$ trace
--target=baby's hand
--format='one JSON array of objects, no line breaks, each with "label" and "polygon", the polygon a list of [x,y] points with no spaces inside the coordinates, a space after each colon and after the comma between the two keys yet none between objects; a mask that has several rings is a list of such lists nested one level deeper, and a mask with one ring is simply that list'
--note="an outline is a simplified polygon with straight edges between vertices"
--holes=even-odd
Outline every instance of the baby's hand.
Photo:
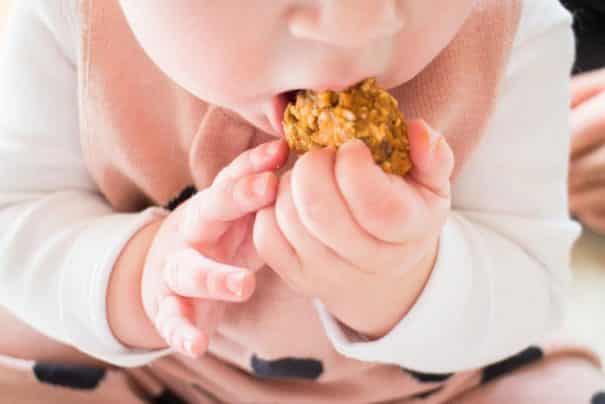
[{"label": "baby's hand", "polygon": [[288,152],[285,142],[278,141],[265,144],[243,153],[221,172],[210,187],[201,191],[168,216],[161,225],[148,253],[142,278],[142,296],[145,312],[167,344],[184,354],[195,357],[206,351],[212,331],[216,328],[224,308],[224,302],[242,302],[250,297],[255,287],[254,271],[263,265],[252,243],[252,229],[255,212],[275,201],[278,183],[277,177],[271,171],[285,163]]},{"label": "baby's hand", "polygon": [[570,162],[569,191],[570,209],[575,216],[594,231],[605,234],[605,163],[605,69],[577,76],[572,81],[572,150]]},{"label": "baby's hand", "polygon": [[412,121],[408,126],[414,168],[406,178],[385,174],[374,162],[367,147],[360,141],[350,141],[338,150],[324,149],[308,153],[301,157],[293,169],[281,179],[276,204],[257,213],[254,231],[254,241],[263,260],[294,288],[309,296],[319,298],[334,316],[353,329],[372,337],[382,336],[398,323],[411,307],[426,283],[436,256],[438,240],[450,208],[450,178],[454,164],[453,153],[443,137],[432,130],[423,121]]}]

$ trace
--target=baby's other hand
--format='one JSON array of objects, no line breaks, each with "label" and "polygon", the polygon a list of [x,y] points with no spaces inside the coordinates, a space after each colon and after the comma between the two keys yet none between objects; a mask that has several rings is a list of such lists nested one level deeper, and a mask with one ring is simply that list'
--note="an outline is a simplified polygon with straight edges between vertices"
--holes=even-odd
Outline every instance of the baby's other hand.
[{"label": "baby's other hand", "polygon": [[287,146],[282,140],[259,146],[242,154],[220,172],[211,186],[199,192],[167,217],[160,226],[147,256],[142,279],[142,299],[145,312],[167,344],[184,354],[194,357],[201,355],[206,351],[211,333],[217,326],[224,309],[224,302],[242,302],[250,297],[255,287],[254,271],[260,268],[263,264],[254,247],[252,240],[252,226],[256,211],[274,202],[277,193],[278,179],[272,171],[284,164],[288,154]]}]

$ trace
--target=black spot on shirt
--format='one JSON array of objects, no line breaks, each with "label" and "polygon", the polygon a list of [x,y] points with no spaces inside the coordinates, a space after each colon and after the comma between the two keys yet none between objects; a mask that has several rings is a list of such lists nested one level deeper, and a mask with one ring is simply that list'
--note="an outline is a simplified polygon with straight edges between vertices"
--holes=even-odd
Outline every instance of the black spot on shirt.
[{"label": "black spot on shirt", "polygon": [[164,392],[159,396],[152,400],[152,404],[188,404],[184,400],[169,390],[164,390]]},{"label": "black spot on shirt", "polygon": [[497,378],[526,366],[542,359],[544,355],[541,349],[537,347],[530,347],[511,357],[486,367],[483,371],[481,383],[487,383]]},{"label": "black spot on shirt", "polygon": [[165,209],[172,211],[174,210],[184,202],[197,193],[196,187],[192,185],[189,185],[182,190],[179,194],[165,205]]},{"label": "black spot on shirt", "polygon": [[90,390],[95,389],[104,378],[107,370],[103,368],[81,366],[79,365],[70,365],[54,363],[39,362],[35,364],[33,371],[37,380],[43,383],[69,388]]},{"label": "black spot on shirt", "polygon": [[605,391],[601,392],[599,392],[594,395],[591,400],[591,403],[589,404],[605,404]]},{"label": "black spot on shirt", "polygon": [[403,368],[401,368],[402,371],[412,376],[413,378],[422,383],[440,383],[444,382],[454,375],[452,373],[447,373],[443,374],[435,373],[426,373],[418,372],[410,370]]},{"label": "black spot on shirt", "polygon": [[438,393],[443,390],[443,387],[439,387],[432,389],[425,392],[419,393],[411,397],[413,399],[419,399],[423,400],[428,398]]},{"label": "black spot on shirt", "polygon": [[317,380],[323,372],[323,365],[320,361],[312,359],[307,359],[287,358],[276,360],[267,361],[259,358],[255,355],[251,359],[251,367],[256,375],[263,378],[294,378],[310,380]]}]

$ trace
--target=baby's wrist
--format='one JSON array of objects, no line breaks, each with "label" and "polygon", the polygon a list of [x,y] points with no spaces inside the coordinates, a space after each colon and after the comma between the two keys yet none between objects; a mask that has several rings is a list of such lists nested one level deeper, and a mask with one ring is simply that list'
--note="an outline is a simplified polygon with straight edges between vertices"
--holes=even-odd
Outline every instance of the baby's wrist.
[{"label": "baby's wrist", "polygon": [[376,327],[363,334],[370,339],[378,339],[383,337],[389,333],[396,325],[400,323],[409,312],[417,301],[425,287],[431,274],[436,261],[438,250],[438,238],[429,245],[427,252],[415,267],[406,272],[399,280],[399,282],[388,282],[385,288],[384,299],[378,299],[377,303],[384,308],[382,319],[382,322],[378,322]]},{"label": "baby's wrist", "polygon": [[380,339],[389,333],[395,326],[401,322],[414,305],[424,289],[434,266],[438,252],[438,238],[430,246],[424,256],[414,267],[407,270],[398,277],[382,277],[371,285],[368,283],[360,285],[360,289],[348,294],[348,299],[335,303],[324,303],[333,316],[349,328],[371,340]]},{"label": "baby's wrist", "polygon": [[109,282],[107,294],[107,317],[111,331],[120,343],[130,348],[149,349],[158,349],[166,347],[166,343],[157,332],[154,326],[146,314],[142,303],[141,292],[141,279],[147,253],[163,220],[159,220],[149,224],[141,229],[129,240],[115,263]]}]

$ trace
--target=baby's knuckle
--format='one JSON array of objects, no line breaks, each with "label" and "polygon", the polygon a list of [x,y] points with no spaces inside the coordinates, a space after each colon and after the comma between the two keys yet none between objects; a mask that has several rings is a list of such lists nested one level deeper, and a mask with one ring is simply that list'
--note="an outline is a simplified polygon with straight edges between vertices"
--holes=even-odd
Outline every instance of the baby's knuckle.
[{"label": "baby's knuckle", "polygon": [[410,208],[400,200],[389,195],[376,195],[366,194],[361,201],[361,207],[360,211],[361,215],[368,225],[372,226],[374,229],[387,228],[392,227],[394,222],[399,223],[403,222],[410,216]]},{"label": "baby's knuckle", "polygon": [[197,208],[200,212],[204,212],[204,206],[214,200],[221,200],[234,197],[234,189],[237,182],[235,181],[223,181],[212,185],[202,196],[197,204]]}]

